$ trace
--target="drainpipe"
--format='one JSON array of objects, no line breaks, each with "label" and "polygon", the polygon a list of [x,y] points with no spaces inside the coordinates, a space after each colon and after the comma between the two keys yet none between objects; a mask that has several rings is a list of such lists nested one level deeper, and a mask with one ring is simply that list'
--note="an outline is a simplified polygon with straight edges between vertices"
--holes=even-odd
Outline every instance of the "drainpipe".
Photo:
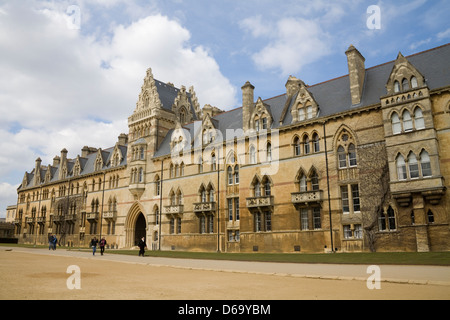
[{"label": "drainpipe", "polygon": [[160,193],[159,191],[160,199],[160,205],[158,215],[159,213],[159,217],[158,221],[159,223],[158,240],[158,251],[161,251],[161,236],[162,238],[161,231],[161,226],[162,224],[161,219],[162,205],[162,201],[163,183],[163,164],[164,160],[162,158],[161,163],[161,168],[160,187]]},{"label": "drainpipe", "polygon": [[221,252],[220,247],[220,172],[219,168],[220,164],[220,147],[218,147],[217,150],[217,155],[218,153],[217,160],[217,252],[219,253]]},{"label": "drainpipe", "polygon": [[101,240],[102,234],[102,223],[103,219],[104,203],[105,186],[106,174],[106,170],[104,173],[103,183],[102,198],[102,203],[100,217],[100,232],[99,241]]},{"label": "drainpipe", "polygon": [[323,123],[324,140],[325,146],[326,171],[327,181],[328,202],[329,212],[330,236],[332,253],[334,253],[334,247],[333,236],[332,223],[331,208],[330,189],[329,173],[329,169],[327,151],[326,132],[325,126],[326,122],[325,120]]}]

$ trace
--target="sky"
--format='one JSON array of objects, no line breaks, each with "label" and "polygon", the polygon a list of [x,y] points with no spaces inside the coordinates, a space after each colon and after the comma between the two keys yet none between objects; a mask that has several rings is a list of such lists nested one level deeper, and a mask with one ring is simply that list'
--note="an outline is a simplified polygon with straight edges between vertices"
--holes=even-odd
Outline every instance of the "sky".
[{"label": "sky", "polygon": [[134,110],[147,69],[151,68],[155,78],[164,82],[172,82],[176,87],[193,86],[201,106],[209,104],[227,111],[241,106],[241,86],[248,80],[255,86],[255,97],[266,99],[285,93],[285,82],[291,74],[311,85],[348,74],[345,51],[352,44],[363,54],[367,68],[394,60],[401,51],[405,56],[450,43],[449,0],[380,1],[344,0],[340,1],[310,0],[219,0],[77,0],[61,1],[27,0],[0,0],[0,217],[5,217],[7,205],[16,204],[18,188],[26,171],[31,172],[39,156],[44,166],[50,164],[63,148],[68,149],[68,158],[75,158],[85,145],[104,149],[114,146],[120,133],[128,133],[127,120]]}]

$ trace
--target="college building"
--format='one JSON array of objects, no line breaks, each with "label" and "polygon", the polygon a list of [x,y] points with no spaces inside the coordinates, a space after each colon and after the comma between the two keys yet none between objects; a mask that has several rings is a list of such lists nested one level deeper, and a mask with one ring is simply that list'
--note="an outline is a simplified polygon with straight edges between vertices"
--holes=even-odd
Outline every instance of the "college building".
[{"label": "college building", "polygon": [[254,87],[249,81],[242,85],[242,107],[225,112],[211,105],[200,106],[194,88],[178,87],[155,79],[150,68],[146,73],[136,106],[128,119],[129,134],[121,134],[114,146],[105,149],[85,146],[75,158],[69,158],[66,148],[48,164],[43,164],[39,157],[30,173],[26,172],[19,188],[14,221],[14,232],[20,243],[47,244],[49,234],[55,234],[63,246],[87,246],[93,237],[105,237],[110,248],[130,248],[136,246],[138,239],[145,237],[149,250],[244,252],[328,252],[395,251],[420,252],[450,250],[450,196],[447,190],[450,180],[450,44],[405,57],[400,52],[395,60],[370,68],[365,68],[365,58],[352,44],[345,53],[349,71],[347,75],[314,85],[309,85],[291,75],[285,85],[286,91],[267,99],[254,96]]}]

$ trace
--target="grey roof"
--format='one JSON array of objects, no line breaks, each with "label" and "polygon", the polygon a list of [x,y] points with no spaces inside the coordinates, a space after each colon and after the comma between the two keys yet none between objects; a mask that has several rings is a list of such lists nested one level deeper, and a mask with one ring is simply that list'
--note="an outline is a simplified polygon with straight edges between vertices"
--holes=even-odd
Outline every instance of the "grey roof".
[{"label": "grey roof", "polygon": [[[318,118],[325,117],[350,110],[354,108],[362,107],[380,103],[380,97],[387,95],[386,84],[396,61],[393,61],[367,69],[361,101],[360,105],[352,106],[350,92],[349,76],[348,75],[307,87],[308,91],[313,95],[319,107]],[[430,90],[441,88],[450,84],[450,44],[442,46],[406,57],[411,64],[417,68],[424,77]],[[275,97],[264,100],[273,117],[273,128],[277,128],[290,125],[292,121],[291,110],[295,97],[286,105],[288,97],[285,93]],[[242,107],[215,115],[211,120],[225,138],[227,129],[242,129]],[[180,90],[155,79],[163,109],[170,110]],[[79,158],[82,165],[81,175],[93,173],[97,152],[89,154],[86,158]],[[170,141],[173,130],[170,130],[155,153],[155,157],[170,155]],[[108,169],[112,165],[110,160],[114,147],[101,151],[105,162],[103,169]],[[182,127],[189,132],[192,141],[196,133],[194,129],[200,127],[201,121],[197,120]],[[52,173],[53,181],[58,181],[59,167],[48,166]],[[119,146],[124,157],[121,165],[126,165],[127,146]],[[28,186],[32,185],[34,170],[26,176],[30,182]],[[191,111],[195,118],[195,112],[191,102]],[[71,170],[75,160],[69,160]],[[281,125],[279,120],[285,113]],[[41,172],[42,180],[45,174]],[[190,93],[186,92],[190,100]]]},{"label": "grey roof", "polygon": [[[170,111],[172,110],[172,106],[179,93],[181,90],[171,85],[167,84],[155,79],[155,83],[159,97],[161,102],[162,108]],[[190,91],[186,91],[186,94],[188,98],[190,104],[191,112],[194,118],[196,119],[196,115],[194,107],[192,103]]]},{"label": "grey roof", "polygon": [[[349,77],[348,75],[307,87],[307,89],[314,97],[319,107],[319,118],[328,116],[350,110],[354,108],[362,107],[380,103],[380,97],[387,95],[386,85],[396,60],[370,68],[366,69],[366,73],[361,103],[357,105],[352,105],[351,99]],[[424,76],[427,84],[430,90],[450,85],[450,43],[443,46],[406,57]],[[273,120],[272,128],[277,128],[291,124],[292,118],[290,111],[295,100],[295,95],[286,111],[285,107],[288,97],[286,93],[275,97],[263,100],[272,114]],[[225,137],[226,129],[237,129],[242,128],[242,107],[216,115],[213,119],[218,121],[217,129],[222,132],[223,137]],[[170,138],[173,130],[170,130],[155,154],[155,157],[163,156],[170,154]],[[192,138],[193,136],[193,123],[183,127],[190,132]],[[280,125],[280,119],[283,114],[283,110],[285,112],[283,122]]]}]

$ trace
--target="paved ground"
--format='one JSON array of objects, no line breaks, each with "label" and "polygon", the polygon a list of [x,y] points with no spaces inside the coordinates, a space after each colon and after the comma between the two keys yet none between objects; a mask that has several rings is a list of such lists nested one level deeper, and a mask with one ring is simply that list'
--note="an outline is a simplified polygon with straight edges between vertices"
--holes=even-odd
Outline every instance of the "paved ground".
[{"label": "paved ground", "polygon": [[[341,265],[245,262],[143,257],[133,256],[109,254],[92,256],[89,252],[69,251],[62,249],[51,251],[46,249],[16,248],[0,247],[0,299],[124,299],[183,300],[250,300],[355,299],[450,299],[450,267],[420,266],[379,266],[380,281],[380,289],[368,290],[367,279],[373,274],[368,272],[368,265]],[[80,271],[80,289],[68,289],[76,284],[75,274],[67,273],[68,266],[77,266]]]}]

